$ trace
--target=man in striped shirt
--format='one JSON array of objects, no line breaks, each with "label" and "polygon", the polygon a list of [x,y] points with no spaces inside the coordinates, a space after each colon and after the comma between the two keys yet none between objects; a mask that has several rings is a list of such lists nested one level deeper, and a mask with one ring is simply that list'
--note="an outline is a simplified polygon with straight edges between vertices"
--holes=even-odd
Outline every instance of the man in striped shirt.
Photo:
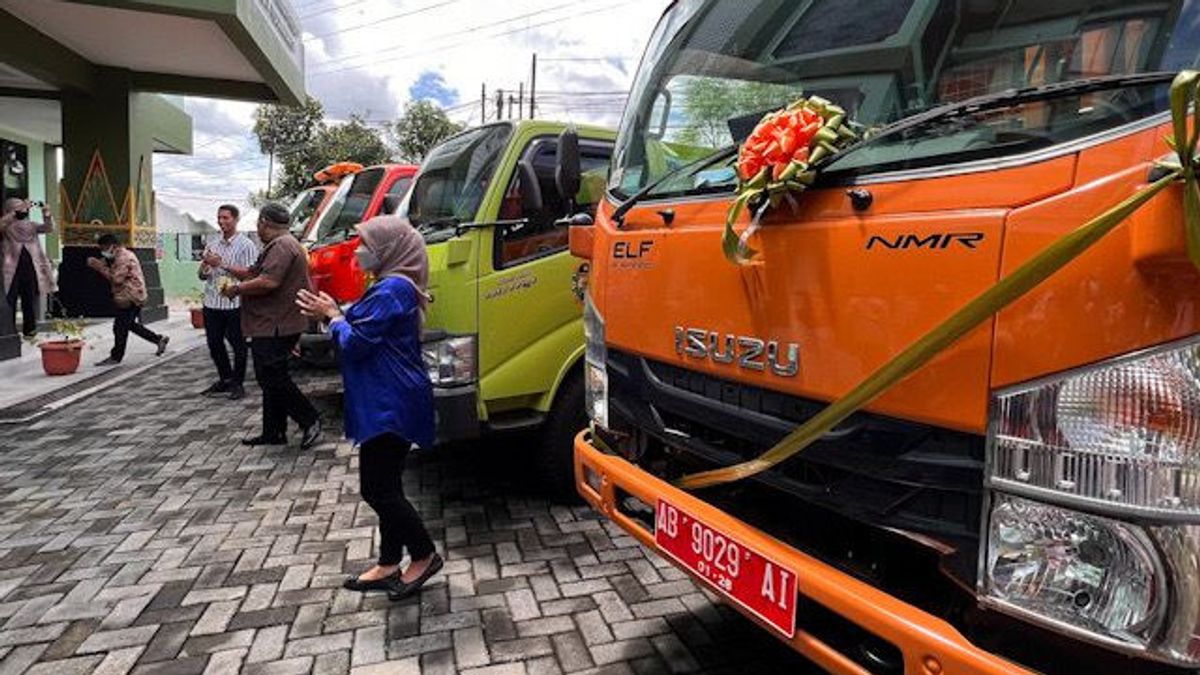
[{"label": "man in striped shirt", "polygon": [[[258,248],[248,237],[236,231],[239,215],[238,207],[226,204],[219,207],[217,215],[220,236],[209,242],[204,254],[199,271],[200,278],[206,281],[203,302],[204,323],[208,347],[220,378],[201,394],[212,397],[226,397],[232,400],[243,399],[248,347],[241,328],[240,297],[224,297],[220,291],[225,286],[237,281],[227,270],[228,266],[243,268],[253,265],[258,256]],[[233,351],[232,365],[225,344],[227,340]]]}]

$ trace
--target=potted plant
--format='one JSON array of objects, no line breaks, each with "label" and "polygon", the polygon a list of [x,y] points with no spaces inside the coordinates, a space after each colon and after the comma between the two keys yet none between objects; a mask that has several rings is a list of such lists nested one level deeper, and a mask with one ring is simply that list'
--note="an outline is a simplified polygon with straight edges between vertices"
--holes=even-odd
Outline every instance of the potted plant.
[{"label": "potted plant", "polygon": [[204,329],[203,300],[204,295],[202,291],[198,291],[184,299],[190,313],[191,325],[196,329]]},{"label": "potted plant", "polygon": [[51,339],[39,340],[35,337],[30,339],[41,349],[43,368],[47,375],[53,376],[73,374],[77,371],[85,343],[83,339],[85,325],[81,319],[56,319],[52,322]]}]

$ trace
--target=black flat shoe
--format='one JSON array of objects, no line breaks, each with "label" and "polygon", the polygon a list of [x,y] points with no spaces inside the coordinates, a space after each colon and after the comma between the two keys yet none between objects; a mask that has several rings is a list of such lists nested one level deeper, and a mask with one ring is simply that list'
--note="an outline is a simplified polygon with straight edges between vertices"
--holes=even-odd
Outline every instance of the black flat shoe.
[{"label": "black flat shoe", "polygon": [[398,601],[410,596],[417,592],[427,581],[443,567],[443,560],[440,555],[434,553],[433,558],[426,569],[418,578],[411,582],[405,583],[397,576],[397,583],[388,593],[389,600],[394,601]]},{"label": "black flat shoe", "polygon": [[348,590],[360,592],[375,591],[390,591],[396,589],[399,583],[399,571],[393,574],[381,579],[365,581],[356,576],[349,577],[343,581],[343,588]]},{"label": "black flat shoe", "polygon": [[308,427],[303,430],[303,434],[300,446],[303,449],[309,449],[319,441],[322,435],[323,430],[321,422],[319,419]]},{"label": "black flat shoe", "polygon": [[234,384],[228,388],[227,398],[230,400],[239,400],[243,399],[245,395],[244,388],[242,385]]},{"label": "black flat shoe", "polygon": [[282,445],[286,445],[286,437],[279,437],[273,438],[260,435],[243,439],[242,444],[246,446]]}]

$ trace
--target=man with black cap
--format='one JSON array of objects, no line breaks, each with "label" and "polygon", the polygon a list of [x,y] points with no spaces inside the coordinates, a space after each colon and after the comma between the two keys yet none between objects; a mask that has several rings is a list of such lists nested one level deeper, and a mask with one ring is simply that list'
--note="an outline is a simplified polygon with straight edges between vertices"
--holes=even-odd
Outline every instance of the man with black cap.
[{"label": "man with black cap", "polygon": [[294,301],[298,291],[309,288],[307,256],[299,242],[289,233],[290,215],[286,208],[276,203],[268,203],[260,209],[256,230],[263,246],[257,261],[247,269],[224,261],[210,260],[239,281],[225,286],[221,291],[224,297],[242,297],[241,320],[243,334],[250,339],[256,379],[262,389],[263,407],[263,427],[261,435],[242,440],[245,445],[286,445],[287,418],[291,417],[302,429],[301,448],[311,448],[321,437],[322,427],[318,413],[292,380],[288,368],[290,356],[300,336],[308,327],[308,319],[301,314]]}]

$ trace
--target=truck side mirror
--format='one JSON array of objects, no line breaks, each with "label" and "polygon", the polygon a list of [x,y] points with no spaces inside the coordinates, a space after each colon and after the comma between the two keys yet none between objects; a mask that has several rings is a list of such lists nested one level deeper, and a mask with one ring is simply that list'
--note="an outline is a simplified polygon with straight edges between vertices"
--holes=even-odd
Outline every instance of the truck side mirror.
[{"label": "truck side mirror", "polygon": [[528,216],[540,217],[544,210],[544,202],[536,171],[531,160],[527,158],[522,160],[517,164],[518,177],[521,193],[523,212]]},{"label": "truck side mirror", "polygon": [[566,215],[571,215],[575,208],[575,198],[580,188],[581,177],[579,143],[579,137],[577,131],[573,125],[563,130],[558,138],[557,163],[555,174],[556,186],[566,208]]}]

